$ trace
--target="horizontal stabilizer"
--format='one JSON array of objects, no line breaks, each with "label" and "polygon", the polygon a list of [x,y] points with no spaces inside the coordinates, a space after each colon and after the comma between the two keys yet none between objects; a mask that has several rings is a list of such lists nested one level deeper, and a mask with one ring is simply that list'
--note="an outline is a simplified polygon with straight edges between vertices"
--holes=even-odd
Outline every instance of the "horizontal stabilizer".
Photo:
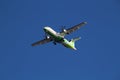
[{"label": "horizontal stabilizer", "polygon": [[70,41],[74,42],[77,41],[81,39],[81,37],[76,37],[78,38],[74,38]]}]

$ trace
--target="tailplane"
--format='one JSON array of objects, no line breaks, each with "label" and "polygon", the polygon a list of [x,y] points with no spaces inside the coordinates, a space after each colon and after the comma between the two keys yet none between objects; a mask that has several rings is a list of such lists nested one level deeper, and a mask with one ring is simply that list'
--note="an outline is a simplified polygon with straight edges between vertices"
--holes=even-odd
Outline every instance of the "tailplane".
[{"label": "tailplane", "polygon": [[71,42],[73,42],[77,41],[81,39],[81,37],[79,37],[71,39]]}]

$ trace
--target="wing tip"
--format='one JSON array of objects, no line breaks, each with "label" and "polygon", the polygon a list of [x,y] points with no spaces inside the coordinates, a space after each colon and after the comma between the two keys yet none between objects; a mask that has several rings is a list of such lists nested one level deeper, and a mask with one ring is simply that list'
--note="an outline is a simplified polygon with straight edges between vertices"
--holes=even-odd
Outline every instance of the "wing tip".
[{"label": "wing tip", "polygon": [[82,22],[85,24],[87,24],[87,22]]},{"label": "wing tip", "polygon": [[31,46],[35,46],[35,44],[31,44]]}]

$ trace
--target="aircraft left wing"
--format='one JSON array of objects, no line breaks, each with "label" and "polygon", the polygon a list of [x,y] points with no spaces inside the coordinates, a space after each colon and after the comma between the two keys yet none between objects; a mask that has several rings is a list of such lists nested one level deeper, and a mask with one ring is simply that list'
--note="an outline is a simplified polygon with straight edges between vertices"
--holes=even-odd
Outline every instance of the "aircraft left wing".
[{"label": "aircraft left wing", "polygon": [[87,22],[83,22],[70,28],[66,29],[66,31],[64,31],[60,32],[61,37],[62,36],[66,36],[64,35],[69,34],[79,29],[80,27],[85,25],[86,23],[87,25]]},{"label": "aircraft left wing", "polygon": [[32,44],[32,46],[41,45],[52,41],[52,38],[48,38],[50,39],[44,39],[36,42]]}]

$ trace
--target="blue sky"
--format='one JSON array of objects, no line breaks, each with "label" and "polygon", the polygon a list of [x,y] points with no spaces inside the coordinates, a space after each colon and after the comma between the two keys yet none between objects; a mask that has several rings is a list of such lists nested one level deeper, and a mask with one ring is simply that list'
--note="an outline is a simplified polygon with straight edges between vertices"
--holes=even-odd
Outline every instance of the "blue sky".
[{"label": "blue sky", "polygon": [[[69,0],[71,1],[65,0],[36,0],[0,0],[0,34],[1,38],[0,39],[0,80],[120,80],[120,0]],[[79,30],[72,34],[71,34],[65,38],[70,39],[75,37],[80,36],[83,38],[75,44],[78,50],[76,51],[71,50],[64,47],[59,44],[55,46],[51,43],[44,45],[35,47],[31,47],[32,43],[41,39],[44,38],[44,34],[43,29],[44,26],[50,26],[57,31],[60,31],[60,26],[65,26],[68,28],[77,24],[84,21],[86,21],[89,23],[83,27]]]}]

